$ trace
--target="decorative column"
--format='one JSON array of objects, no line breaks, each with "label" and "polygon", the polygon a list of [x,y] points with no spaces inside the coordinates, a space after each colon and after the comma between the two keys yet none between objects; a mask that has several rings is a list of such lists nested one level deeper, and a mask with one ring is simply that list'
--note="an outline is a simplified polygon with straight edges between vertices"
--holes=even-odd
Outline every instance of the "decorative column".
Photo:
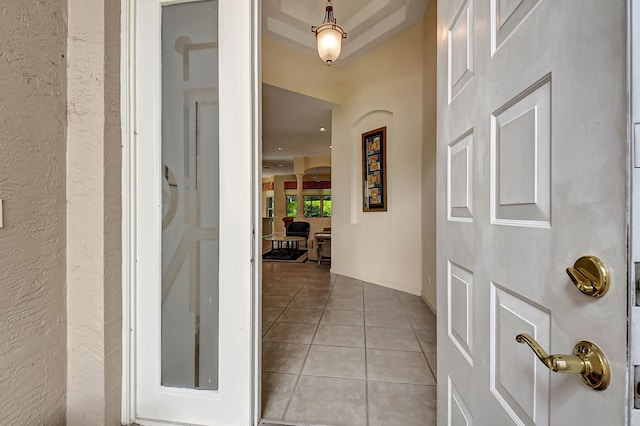
[{"label": "decorative column", "polygon": [[300,218],[304,218],[304,212],[303,189],[303,180],[304,174],[296,174],[297,182],[297,195],[298,205],[297,210],[296,219]]}]

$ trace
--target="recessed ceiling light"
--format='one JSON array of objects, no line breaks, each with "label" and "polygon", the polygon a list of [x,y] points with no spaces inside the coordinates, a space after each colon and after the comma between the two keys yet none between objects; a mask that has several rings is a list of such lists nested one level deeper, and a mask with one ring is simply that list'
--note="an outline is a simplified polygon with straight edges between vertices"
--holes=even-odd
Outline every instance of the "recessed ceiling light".
[{"label": "recessed ceiling light", "polygon": [[280,151],[281,151],[284,149],[281,147],[276,148]]},{"label": "recessed ceiling light", "polygon": [[329,145],[329,148],[332,149],[332,145]]},{"label": "recessed ceiling light", "polygon": [[324,127],[320,127],[319,130],[321,132],[325,132],[328,130]]},{"label": "recessed ceiling light", "polygon": [[284,167],[284,165],[282,164],[278,164],[278,167]]}]

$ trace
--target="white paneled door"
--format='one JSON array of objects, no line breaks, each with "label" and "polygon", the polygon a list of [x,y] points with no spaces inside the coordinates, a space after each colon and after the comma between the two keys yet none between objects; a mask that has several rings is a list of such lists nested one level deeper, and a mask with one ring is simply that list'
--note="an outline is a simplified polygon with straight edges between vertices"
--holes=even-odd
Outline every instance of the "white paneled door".
[{"label": "white paneled door", "polygon": [[133,377],[130,420],[142,424],[249,425],[253,423],[255,378],[254,310],[255,302],[252,240],[254,177],[255,81],[254,2],[250,0],[137,0],[135,4],[134,86],[135,90],[135,196],[134,209],[135,259],[133,338]]},{"label": "white paneled door", "polygon": [[[438,303],[438,421],[440,425],[624,425],[627,400],[626,354],[627,342],[627,219],[628,145],[626,127],[626,1],[534,0],[439,0],[438,5],[438,165]],[[530,347],[515,340],[519,333],[528,333],[548,354],[572,354],[576,343],[583,340],[593,342],[604,352],[611,366],[610,384],[604,391],[588,388],[576,374],[553,373],[539,361]],[[610,290],[600,299],[579,292],[565,270],[584,254],[600,258],[610,272]]]}]

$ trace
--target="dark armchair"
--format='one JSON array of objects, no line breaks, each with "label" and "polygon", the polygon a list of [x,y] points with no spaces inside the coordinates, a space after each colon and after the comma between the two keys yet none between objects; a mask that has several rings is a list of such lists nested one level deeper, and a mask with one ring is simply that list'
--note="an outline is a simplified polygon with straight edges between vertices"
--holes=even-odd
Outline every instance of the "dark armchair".
[{"label": "dark armchair", "polygon": [[294,221],[287,226],[286,231],[286,236],[290,236],[305,237],[305,247],[307,246],[307,242],[309,237],[310,228],[310,224],[307,222],[296,222]]}]

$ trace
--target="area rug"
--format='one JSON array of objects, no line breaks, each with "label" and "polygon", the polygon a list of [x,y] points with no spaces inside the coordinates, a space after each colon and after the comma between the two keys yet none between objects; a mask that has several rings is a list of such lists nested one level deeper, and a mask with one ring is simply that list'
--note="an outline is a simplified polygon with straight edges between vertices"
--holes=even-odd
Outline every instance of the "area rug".
[{"label": "area rug", "polygon": [[274,262],[282,262],[301,263],[305,262],[308,258],[308,250],[299,250],[295,252],[287,250],[270,250],[262,254],[263,261]]}]

